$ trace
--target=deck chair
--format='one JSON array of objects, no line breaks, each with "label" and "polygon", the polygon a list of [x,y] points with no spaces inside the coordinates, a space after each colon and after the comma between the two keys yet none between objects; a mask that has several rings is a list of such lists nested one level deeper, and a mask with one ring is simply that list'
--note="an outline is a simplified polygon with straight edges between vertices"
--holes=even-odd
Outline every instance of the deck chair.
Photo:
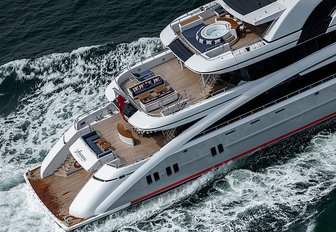
[{"label": "deck chair", "polygon": [[150,78],[154,76],[155,74],[149,69],[150,70],[146,70],[140,73],[131,72],[134,77],[140,82],[141,82]]}]

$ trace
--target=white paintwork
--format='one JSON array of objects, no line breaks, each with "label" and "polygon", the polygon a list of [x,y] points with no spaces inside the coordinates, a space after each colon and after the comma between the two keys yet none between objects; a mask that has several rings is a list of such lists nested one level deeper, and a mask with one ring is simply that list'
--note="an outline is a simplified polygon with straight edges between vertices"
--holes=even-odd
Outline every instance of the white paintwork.
[{"label": "white paintwork", "polygon": [[243,16],[242,21],[249,23],[253,25],[259,25],[273,21],[279,18],[284,11],[286,10],[286,6],[282,5],[279,1],[270,4],[266,6],[248,14]]},{"label": "white paintwork", "polygon": [[[194,55],[185,62],[185,65],[191,70],[197,73],[224,73],[239,69],[271,56],[272,56],[290,48],[295,46],[297,41],[301,34],[301,32],[299,31],[285,37],[269,43],[265,41],[256,42],[256,43],[249,46],[250,51],[247,50],[247,47],[242,48],[239,50],[226,52],[212,59],[206,59],[202,56],[198,55]],[[262,42],[264,46],[258,46]],[[254,58],[256,60],[250,60]],[[254,47],[259,47],[255,49]]]},{"label": "white paintwork", "polygon": [[329,28],[328,27],[327,33],[331,32],[335,30],[336,30],[336,25],[333,26]]},{"label": "white paintwork", "polygon": [[41,178],[43,178],[53,174],[57,169],[59,167],[64,163],[66,159],[69,154],[69,148],[72,143],[79,137],[79,134],[77,130],[72,126],[65,133],[52,147],[51,149],[43,161],[41,167]]},{"label": "white paintwork", "polygon": [[329,27],[336,26],[336,9],[332,14],[331,16],[332,18],[331,22],[329,26]]},{"label": "white paintwork", "polygon": [[119,113],[119,111],[116,107],[112,102],[111,102],[103,106],[101,106],[97,109],[90,112],[77,117],[74,122],[74,127],[76,130],[80,130],[95,122],[103,119],[110,115]]},{"label": "white paintwork", "polygon": [[323,61],[317,64],[316,65],[305,70],[298,75],[301,75],[302,76],[314,71],[331,63],[336,61],[336,56],[335,56],[331,58]]},{"label": "white paintwork", "polygon": [[93,167],[94,167],[98,160],[96,155],[92,149],[86,144],[84,140],[80,137],[70,146],[69,150],[73,156],[82,167],[87,171],[91,171]]},{"label": "white paintwork", "polygon": [[121,141],[129,145],[134,146],[135,144],[135,142],[133,138],[129,138],[124,136],[118,132],[118,136]]},{"label": "white paintwork", "polygon": [[[80,217],[87,217],[100,214],[101,213],[96,212],[96,209],[107,196],[124,181],[128,178],[127,174],[132,173],[140,167],[146,161],[141,161],[131,165],[121,168],[116,168],[109,165],[105,165],[94,175],[98,178],[105,180],[114,180],[107,182],[102,182],[91,178],[87,184],[83,188],[76,197],[72,203],[70,207],[70,214]],[[119,176],[125,176],[120,179]]]},{"label": "white paintwork", "polygon": [[[298,0],[279,0],[253,12],[244,16],[241,15],[229,8],[222,0],[216,1],[237,18],[254,25],[259,25],[267,22],[274,21],[266,31],[263,37],[268,48],[265,47],[265,54],[261,54],[261,50],[257,53],[249,52],[246,47],[236,51],[227,50],[224,45],[215,48],[214,51],[208,51],[203,54],[196,53],[185,62],[186,67],[197,73],[223,73],[238,69],[253,63],[249,59],[258,56],[265,58],[275,54],[267,54],[267,51],[272,51],[279,48],[284,45],[298,39],[301,33],[301,29],[311,13],[321,0],[302,1]],[[163,43],[167,46],[177,37],[176,32],[179,29],[174,29],[174,22],[166,27],[161,37]],[[164,38],[165,34],[174,35],[167,38],[171,38],[169,39]],[[247,63],[240,64],[245,61]],[[250,47],[254,45],[251,43]],[[192,14],[187,17],[193,16]]]},{"label": "white paintwork", "polygon": [[161,31],[160,36],[161,42],[165,45],[167,46],[177,38],[176,34],[175,33],[172,29],[170,25],[167,25],[165,29]]},{"label": "white paintwork", "polygon": [[[221,118],[266,91],[299,73],[303,75],[332,62],[335,62],[336,46],[335,43],[283,69],[255,81],[245,82],[228,91],[197,103],[171,115],[163,116],[151,116],[140,110],[129,119],[129,123],[138,129],[150,131],[171,129],[202,117],[202,119],[171,141],[157,152],[148,158],[126,166],[119,166],[121,161],[112,155],[99,160],[87,145],[80,137],[90,131],[90,125],[94,124],[94,118],[102,114],[104,118],[109,116],[105,108],[79,118],[79,123],[85,120],[86,124],[79,127],[71,127],[50,151],[42,164],[41,171],[41,178],[51,175],[65,160],[68,154],[72,152],[77,160],[88,171],[98,170],[79,192],[70,206],[69,210],[70,214],[78,217],[89,218],[83,222],[71,227],[67,227],[63,224],[43,205],[47,213],[65,230],[71,230],[129,206],[131,201],[143,196],[131,189],[135,186],[146,194],[150,193],[149,188],[154,186],[142,186],[145,176],[156,167],[160,165],[166,165],[165,160],[174,157],[179,160],[181,156],[175,157],[187,149],[199,148],[205,141],[211,144],[214,138],[239,125],[248,124],[252,120],[274,111],[287,104],[295,102],[297,107],[292,107],[297,111],[287,116],[286,120],[295,119],[321,106],[329,104],[324,110],[334,110],[335,98],[334,94],[336,79],[326,82],[279,103],[270,107],[196,139],[192,139]],[[195,55],[186,62],[187,67],[222,73],[241,68],[295,46],[301,32],[297,32],[272,42],[263,41],[249,46],[251,51],[228,52],[212,59],[207,59],[202,55]],[[288,23],[302,16],[303,11],[308,15],[320,1],[314,0],[278,0],[286,9],[279,8],[279,12],[274,9],[256,21],[268,20],[278,14],[280,18],[275,21],[267,33],[269,41],[296,27],[289,24],[286,30],[277,22]],[[131,71],[139,72],[163,63],[175,57],[171,52],[167,51],[138,64],[122,73],[107,88],[105,93],[110,102],[116,98],[115,91],[123,95],[120,85],[129,78]],[[284,119],[276,121],[276,118],[269,117],[269,124],[265,121],[262,129],[255,128],[255,132],[245,135],[246,130],[241,130],[236,137],[225,145],[228,149],[241,144],[266,131],[272,132],[271,126],[280,126]],[[163,43],[168,43],[175,38],[174,30],[178,27],[180,20],[198,13],[205,19],[213,13],[213,7],[210,3],[206,9],[197,9],[175,21],[162,35],[166,34],[169,38]],[[190,158],[186,161],[181,162],[182,166],[187,164],[200,165],[200,157]],[[320,105],[314,103],[317,98],[308,98],[321,90],[319,96],[324,95]],[[310,109],[303,104],[299,105],[301,99],[311,102]],[[75,155],[77,150],[82,150],[84,158]],[[298,123],[289,128],[296,128],[305,124]],[[287,128],[280,128],[285,133]],[[207,66],[202,69],[196,66]],[[32,187],[25,176],[31,190]],[[296,23],[301,24],[301,19]],[[288,17],[291,21],[283,18]],[[182,180],[177,178],[173,181]]]},{"label": "white paintwork", "polygon": [[282,82],[287,78],[289,78],[294,75],[300,70],[313,65],[321,60],[334,56],[336,52],[336,44],[327,47],[312,56],[305,58],[294,64],[280,71],[273,73],[271,78],[259,80],[256,81],[256,86],[248,91],[237,99],[232,104],[217,110],[200,121],[179,136],[179,139],[175,139],[170,142],[159,151],[153,155],[151,159],[134,172],[135,173],[122,183],[110,194],[109,194],[96,210],[97,213],[103,213],[130,189],[135,184],[146,175],[148,170],[162,162],[166,157],[172,154],[183,145],[216,121],[231,112],[238,107],[257,96],[265,91]]},{"label": "white paintwork", "polygon": [[286,9],[278,19],[274,23],[270,29],[267,32],[264,37],[264,39],[270,42],[279,39],[292,33],[301,30],[305,23],[311,13],[315,8],[322,0],[311,0],[307,1],[293,0],[280,0],[281,4],[285,5]]},{"label": "white paintwork", "polygon": [[109,84],[108,88],[105,89],[105,95],[110,102],[114,101],[116,99],[117,95],[115,90],[116,90],[120,89],[120,85],[119,87],[115,81],[113,81]]}]

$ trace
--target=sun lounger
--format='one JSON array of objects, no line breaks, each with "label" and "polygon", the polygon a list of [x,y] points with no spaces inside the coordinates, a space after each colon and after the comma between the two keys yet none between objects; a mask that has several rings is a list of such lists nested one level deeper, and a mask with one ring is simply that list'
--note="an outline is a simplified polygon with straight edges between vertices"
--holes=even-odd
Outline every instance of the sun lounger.
[{"label": "sun lounger", "polygon": [[132,75],[140,82],[141,82],[150,78],[156,75],[150,70],[146,70],[140,73],[138,73],[132,72]]},{"label": "sun lounger", "polygon": [[131,97],[134,98],[138,97],[141,94],[145,92],[150,91],[156,87],[157,87],[164,84],[164,81],[161,76],[155,76],[143,82],[137,84],[127,89]]}]

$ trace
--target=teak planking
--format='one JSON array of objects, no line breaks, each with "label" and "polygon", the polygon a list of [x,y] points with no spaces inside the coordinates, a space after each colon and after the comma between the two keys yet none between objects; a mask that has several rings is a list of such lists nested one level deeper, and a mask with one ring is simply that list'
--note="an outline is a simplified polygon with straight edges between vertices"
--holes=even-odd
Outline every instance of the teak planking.
[{"label": "teak planking", "polygon": [[[28,178],[31,185],[37,195],[43,203],[55,217],[61,221],[68,226],[64,221],[65,216],[69,215],[69,208],[76,196],[85,184],[90,178],[94,174],[81,169],[65,177],[61,176],[53,175],[40,179],[40,167],[32,171],[32,177]],[[77,224],[78,223],[86,219],[76,219]]]},{"label": "teak planking", "polygon": [[[105,139],[111,143],[112,149],[116,152],[117,156],[121,158],[125,163],[123,164],[127,165],[146,158],[153,154],[165,145],[163,135],[159,131],[159,133],[141,136],[134,132],[132,126],[124,120],[120,114],[117,114],[103,120],[92,125],[92,129],[99,132]],[[124,126],[124,129],[129,133],[131,133],[135,141],[135,146],[130,145],[123,142],[119,139],[117,128],[119,122]]]}]

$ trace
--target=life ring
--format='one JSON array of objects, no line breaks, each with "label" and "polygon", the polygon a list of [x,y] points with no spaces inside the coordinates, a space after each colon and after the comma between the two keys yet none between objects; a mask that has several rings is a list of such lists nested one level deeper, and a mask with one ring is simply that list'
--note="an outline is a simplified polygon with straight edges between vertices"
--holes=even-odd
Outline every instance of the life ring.
[{"label": "life ring", "polygon": [[81,166],[76,160],[74,163],[74,168],[78,169],[82,167]]}]

